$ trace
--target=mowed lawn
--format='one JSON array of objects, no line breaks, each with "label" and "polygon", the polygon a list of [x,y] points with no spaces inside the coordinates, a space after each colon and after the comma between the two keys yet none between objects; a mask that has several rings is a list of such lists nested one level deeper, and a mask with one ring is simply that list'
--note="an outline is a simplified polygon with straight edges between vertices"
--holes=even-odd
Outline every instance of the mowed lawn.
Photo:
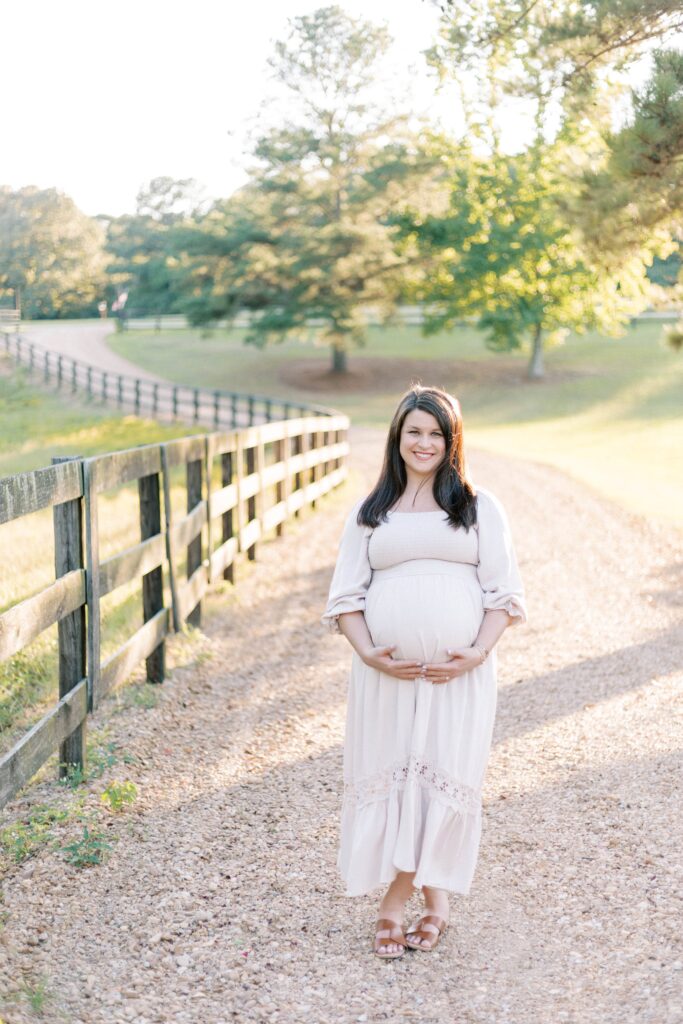
[{"label": "mowed lawn", "polygon": [[547,379],[529,382],[525,376],[527,356],[520,354],[497,355],[486,350],[480,333],[468,326],[425,339],[415,327],[370,328],[367,345],[350,355],[348,379],[338,381],[328,372],[329,350],[293,341],[260,349],[243,343],[244,331],[217,331],[205,338],[198,330],[134,331],[110,337],[111,347],[132,361],[175,382],[270,394],[291,400],[312,401],[341,409],[358,425],[386,426],[400,394],[414,380],[445,387],[461,400],[468,444],[525,459],[533,459],[554,465],[634,512],[683,527],[683,354],[664,345],[661,321],[645,321],[632,325],[621,339],[592,334],[570,336],[564,345],[546,353]]}]

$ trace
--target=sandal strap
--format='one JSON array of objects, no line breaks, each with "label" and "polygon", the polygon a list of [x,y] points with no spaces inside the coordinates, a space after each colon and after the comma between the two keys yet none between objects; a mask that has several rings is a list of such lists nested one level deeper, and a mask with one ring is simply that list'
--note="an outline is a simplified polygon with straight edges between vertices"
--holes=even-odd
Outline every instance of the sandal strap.
[{"label": "sandal strap", "polygon": [[[380,948],[390,944],[397,944],[405,947],[405,936],[403,930],[403,926],[397,922],[390,919],[379,919],[376,923],[376,941]],[[382,939],[377,937],[377,933],[385,930],[390,930],[390,936]],[[395,938],[391,937],[391,932],[397,929],[401,929],[401,938]]]},{"label": "sandal strap", "polygon": [[[424,939],[431,940],[437,940],[447,926],[447,922],[443,919],[436,915],[425,915],[418,920],[415,926],[408,929],[407,934],[419,936],[420,940]],[[436,933],[432,931],[426,930],[423,926],[426,924],[433,924],[438,930]]]}]

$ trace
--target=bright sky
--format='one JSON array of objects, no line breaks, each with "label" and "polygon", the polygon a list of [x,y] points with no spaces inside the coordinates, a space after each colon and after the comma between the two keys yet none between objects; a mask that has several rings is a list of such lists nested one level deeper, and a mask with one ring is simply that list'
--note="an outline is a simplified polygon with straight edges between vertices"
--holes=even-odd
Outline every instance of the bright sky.
[{"label": "bright sky", "polygon": [[[228,195],[245,180],[245,129],[268,92],[265,63],[288,18],[324,6],[322,0],[120,0],[113,4],[81,0],[16,0],[3,4],[0,67],[3,152],[0,162],[0,182],[15,187],[30,184],[63,189],[87,214],[132,212],[139,185],[158,175],[197,178],[212,196]],[[423,65],[420,53],[434,38],[438,12],[428,0],[341,0],[345,10],[375,21],[386,21],[396,41],[396,60]]]},{"label": "bright sky", "polygon": [[[270,90],[264,64],[289,17],[310,12],[323,5],[323,0],[122,0],[112,4],[86,0],[9,0],[3,5],[0,56],[3,155],[0,159],[0,183],[16,187],[31,184],[65,190],[87,214],[133,212],[136,193],[143,183],[158,175],[197,179],[211,196],[227,196],[246,180],[246,129]],[[395,41],[394,62],[410,79],[418,107],[436,109],[441,120],[455,124],[454,105],[447,96],[435,101],[433,82],[428,76],[421,53],[435,39],[438,11],[429,0],[338,0],[348,12],[387,24]],[[518,133],[521,122],[512,117],[508,130]]]}]

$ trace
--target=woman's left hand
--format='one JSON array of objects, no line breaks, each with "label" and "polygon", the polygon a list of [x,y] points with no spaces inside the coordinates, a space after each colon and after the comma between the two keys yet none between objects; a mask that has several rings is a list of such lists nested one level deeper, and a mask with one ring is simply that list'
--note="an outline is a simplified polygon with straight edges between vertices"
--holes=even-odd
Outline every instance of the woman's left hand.
[{"label": "woman's left hand", "polygon": [[434,683],[445,683],[456,677],[464,674],[479,666],[482,662],[481,657],[481,651],[475,647],[448,649],[447,653],[450,657],[448,661],[435,663],[425,663],[420,677]]}]

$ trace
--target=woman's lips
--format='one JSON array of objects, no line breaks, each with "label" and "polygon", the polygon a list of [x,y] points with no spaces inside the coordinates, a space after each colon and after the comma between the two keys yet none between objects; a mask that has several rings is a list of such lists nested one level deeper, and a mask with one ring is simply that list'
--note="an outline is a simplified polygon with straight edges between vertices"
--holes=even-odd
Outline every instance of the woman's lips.
[{"label": "woman's lips", "polygon": [[426,461],[432,457],[433,457],[433,453],[429,453],[413,452],[416,457],[422,461]]}]

